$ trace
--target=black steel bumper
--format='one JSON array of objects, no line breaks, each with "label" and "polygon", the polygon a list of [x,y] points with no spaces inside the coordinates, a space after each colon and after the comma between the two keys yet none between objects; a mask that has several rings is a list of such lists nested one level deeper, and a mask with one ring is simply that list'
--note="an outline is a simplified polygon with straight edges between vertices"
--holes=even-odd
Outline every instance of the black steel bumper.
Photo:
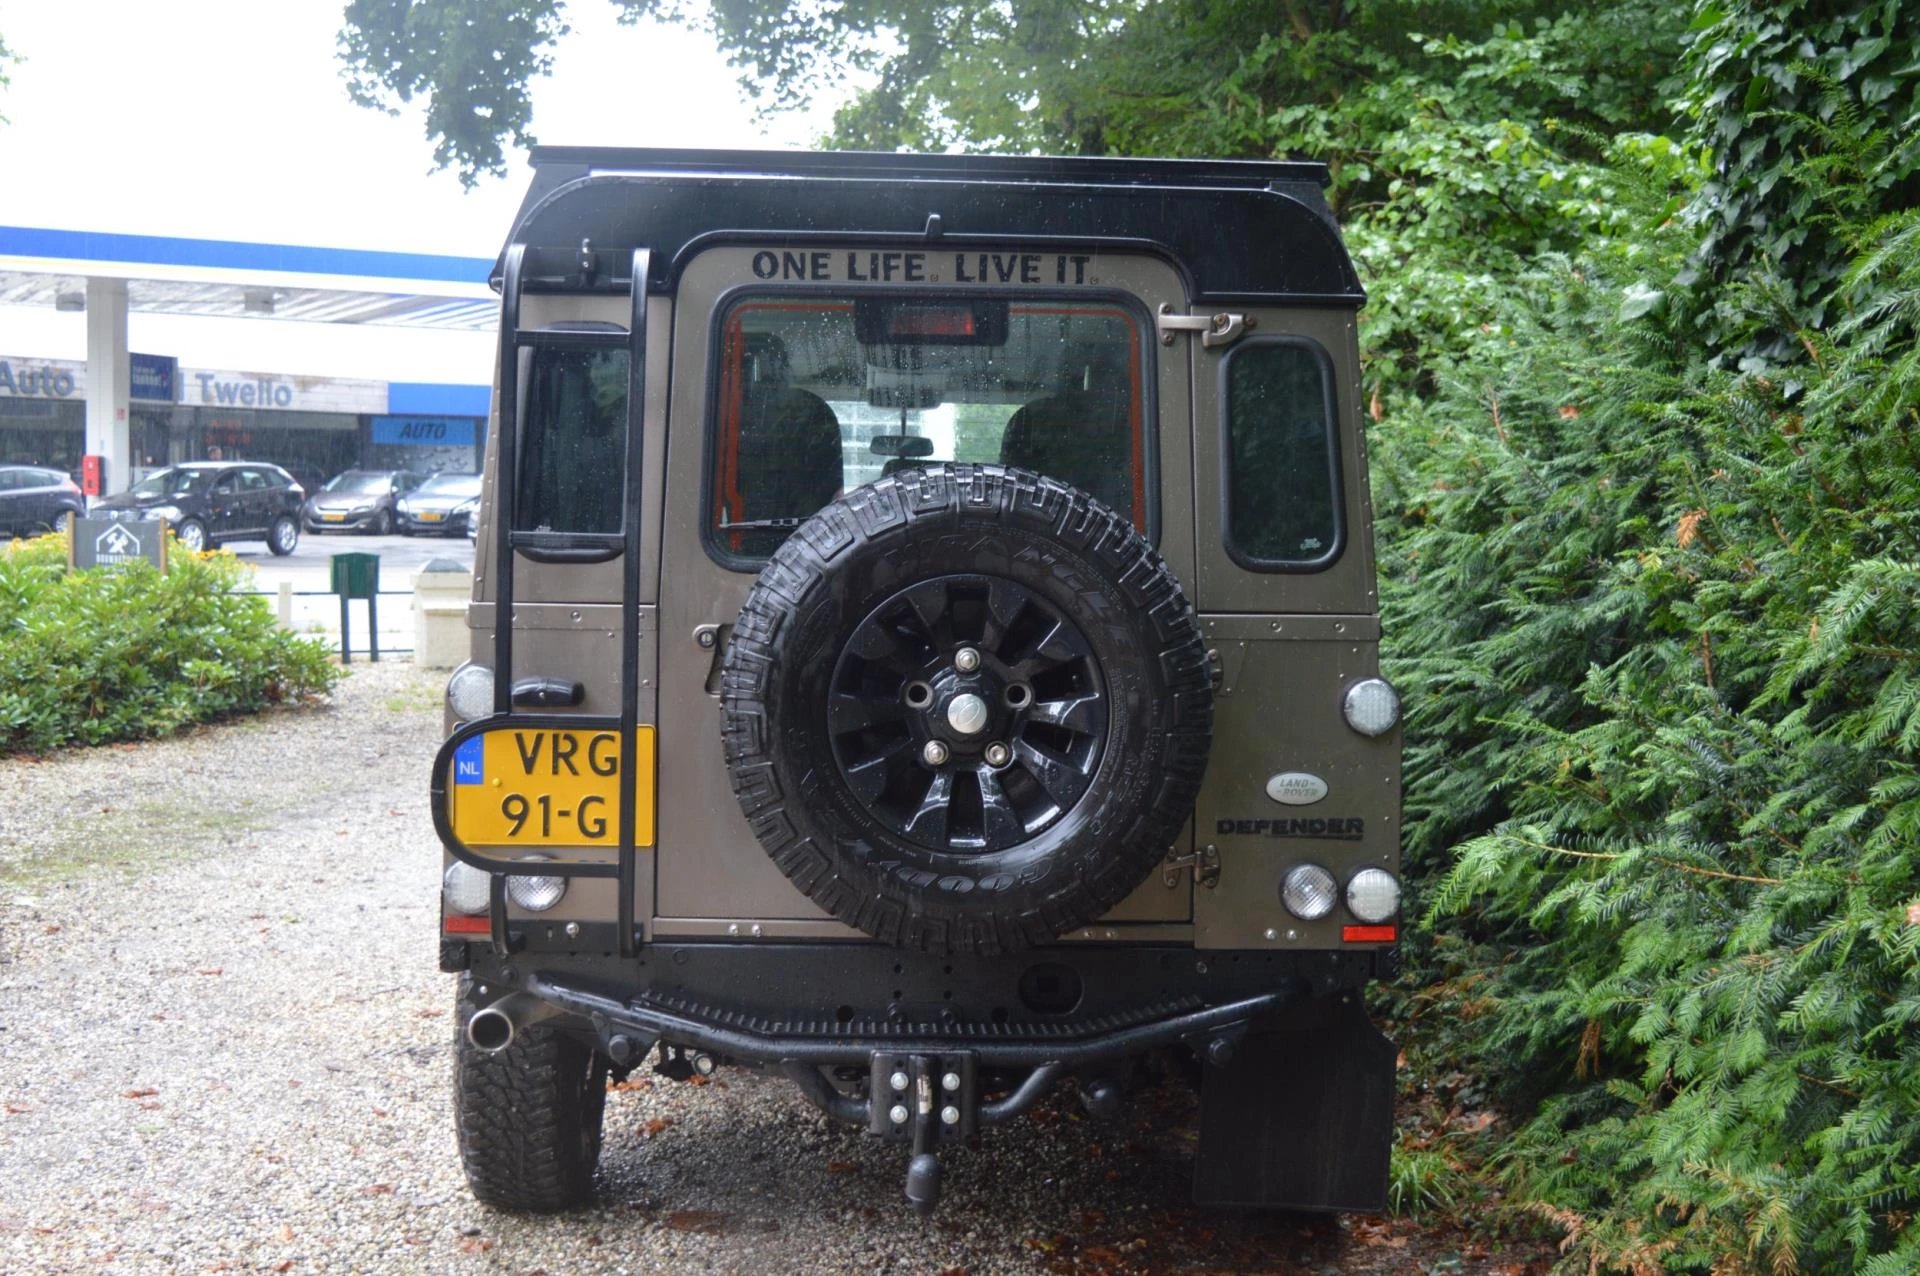
[{"label": "black steel bumper", "polygon": [[1069,1039],[1001,1037],[935,1031],[930,1024],[925,1035],[849,1036],[775,1035],[718,1024],[573,988],[551,979],[531,975],[522,991],[543,1004],[588,1022],[605,1045],[627,1036],[627,1045],[613,1045],[615,1057],[631,1057],[659,1040],[758,1064],[823,1066],[865,1064],[874,1053],[917,1054],[966,1053],[986,1067],[1080,1067],[1118,1060],[1184,1041],[1199,1044],[1243,1035],[1261,1019],[1288,1004],[1295,992],[1286,989]]}]

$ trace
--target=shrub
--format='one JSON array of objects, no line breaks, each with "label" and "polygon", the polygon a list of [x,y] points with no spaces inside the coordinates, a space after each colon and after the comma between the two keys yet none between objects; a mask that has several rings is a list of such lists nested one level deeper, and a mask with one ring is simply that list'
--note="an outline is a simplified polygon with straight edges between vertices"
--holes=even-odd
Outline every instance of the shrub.
[{"label": "shrub", "polygon": [[190,724],[245,713],[324,692],[341,676],[322,646],[280,630],[264,597],[234,592],[246,584],[250,569],[227,554],[192,555],[176,548],[166,576],[143,562],[116,571],[68,571],[60,537],[11,542],[0,555],[0,752],[42,752],[67,744],[158,737]]},{"label": "shrub", "polygon": [[[1550,261],[1520,285],[1495,334],[1431,403],[1394,423],[1386,468],[1398,517],[1386,539],[1395,673],[1409,688],[1409,834],[1425,860],[1464,836],[1442,881],[1427,884],[1430,927],[1486,957],[1480,1064],[1533,1112],[1504,1154],[1514,1196],[1567,1231],[1573,1252],[1600,1269],[1892,1273],[1920,1263],[1920,791],[1920,214],[1862,227],[1853,271],[1830,301],[1840,323],[1797,334],[1806,359],[1785,375],[1721,371],[1663,299],[1685,259],[1685,230],[1671,227],[1578,259]],[[1792,311],[1759,283],[1722,305],[1760,329]]]}]

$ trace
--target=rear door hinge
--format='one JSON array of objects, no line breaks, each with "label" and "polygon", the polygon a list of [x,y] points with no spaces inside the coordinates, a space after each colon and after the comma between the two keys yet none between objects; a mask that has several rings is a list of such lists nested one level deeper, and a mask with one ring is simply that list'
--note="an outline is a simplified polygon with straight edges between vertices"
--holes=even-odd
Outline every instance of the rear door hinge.
[{"label": "rear door hinge", "polygon": [[1217,886],[1220,878],[1220,860],[1217,847],[1210,843],[1201,847],[1197,852],[1185,855],[1176,855],[1170,852],[1164,864],[1163,880],[1168,889],[1177,886],[1180,873],[1190,870],[1194,873],[1196,884],[1211,890]]},{"label": "rear door hinge", "polygon": [[1178,332],[1197,332],[1201,334],[1204,347],[1217,347],[1231,344],[1255,326],[1255,320],[1244,315],[1224,312],[1210,315],[1184,315],[1175,313],[1171,304],[1163,303],[1159,307],[1156,322],[1163,345],[1173,345]]}]

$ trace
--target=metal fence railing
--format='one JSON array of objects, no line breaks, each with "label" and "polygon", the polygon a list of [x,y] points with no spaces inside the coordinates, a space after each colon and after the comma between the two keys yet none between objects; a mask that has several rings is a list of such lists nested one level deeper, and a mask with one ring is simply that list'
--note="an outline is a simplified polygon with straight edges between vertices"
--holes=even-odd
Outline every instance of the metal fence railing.
[{"label": "metal fence railing", "polygon": [[[281,582],[277,590],[250,590],[236,591],[273,600],[280,625],[299,633],[328,636],[339,642],[342,662],[348,664],[357,653],[377,662],[382,655],[413,656],[413,590],[379,590],[375,601],[355,599],[345,600],[330,590],[294,590],[289,582]],[[382,608],[377,601],[391,598],[408,601]]]}]

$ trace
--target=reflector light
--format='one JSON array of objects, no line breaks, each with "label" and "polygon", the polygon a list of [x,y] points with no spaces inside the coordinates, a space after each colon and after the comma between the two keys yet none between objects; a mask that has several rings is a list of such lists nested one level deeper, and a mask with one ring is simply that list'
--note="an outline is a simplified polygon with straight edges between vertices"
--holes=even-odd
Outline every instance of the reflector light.
[{"label": "reflector light", "polygon": [[1397,938],[1397,927],[1391,923],[1384,925],[1347,925],[1342,928],[1342,941],[1350,943],[1394,942]]},{"label": "reflector light", "polygon": [[1380,923],[1392,918],[1398,910],[1400,902],[1400,886],[1394,875],[1379,868],[1363,868],[1353,875],[1347,886],[1346,895],[1348,910],[1361,922]]},{"label": "reflector light", "polygon": [[1400,721],[1401,707],[1397,692],[1383,679],[1375,677],[1359,680],[1348,688],[1343,698],[1343,715],[1353,730],[1367,736],[1379,736],[1392,729]]},{"label": "reflector light", "polygon": [[456,669],[449,679],[446,694],[447,703],[455,718],[463,722],[471,722],[490,715],[494,709],[494,679],[492,670],[485,666],[466,662]]},{"label": "reflector light", "polygon": [[[566,890],[566,879],[558,876],[524,876],[514,875],[507,878],[507,893],[512,902],[524,910],[538,912],[550,909],[559,902]],[[544,862],[547,856],[522,856],[522,862]]]},{"label": "reflector light", "polygon": [[973,337],[977,332],[976,317],[972,305],[943,306],[918,305],[897,307],[889,313],[887,332],[890,338],[948,337],[953,338]]},{"label": "reflector light", "polygon": [[470,915],[486,913],[490,902],[490,873],[458,860],[449,864],[443,875],[443,898],[450,912]]},{"label": "reflector light", "polygon": [[1331,912],[1337,899],[1336,884],[1331,874],[1319,865],[1301,864],[1290,869],[1283,879],[1281,891],[1282,902],[1295,916],[1307,921],[1317,920]]},{"label": "reflector light", "polygon": [[490,919],[486,916],[469,916],[452,914],[445,917],[443,921],[443,929],[445,933],[458,934],[479,934],[484,935],[490,933]]}]

